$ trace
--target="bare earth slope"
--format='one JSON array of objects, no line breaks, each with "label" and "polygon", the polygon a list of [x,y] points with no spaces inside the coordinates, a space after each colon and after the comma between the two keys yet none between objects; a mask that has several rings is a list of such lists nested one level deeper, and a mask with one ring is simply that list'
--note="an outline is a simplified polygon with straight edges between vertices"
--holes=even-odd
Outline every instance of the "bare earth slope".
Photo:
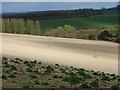
[{"label": "bare earth slope", "polygon": [[[92,69],[97,71],[101,71],[118,74],[118,44],[116,43],[100,41],[85,40],[77,39],[60,38],[50,37],[52,38],[41,36],[25,35],[9,34],[3,34],[1,35],[2,37],[2,47],[1,47],[0,48],[2,48],[2,53],[3,56],[16,57],[28,59],[34,59],[49,63],[58,63],[62,65],[65,65],[79,67],[87,69]],[[1,41],[0,44],[1,45]],[[50,43],[49,42],[50,40]],[[49,46],[50,45],[50,48]]]}]

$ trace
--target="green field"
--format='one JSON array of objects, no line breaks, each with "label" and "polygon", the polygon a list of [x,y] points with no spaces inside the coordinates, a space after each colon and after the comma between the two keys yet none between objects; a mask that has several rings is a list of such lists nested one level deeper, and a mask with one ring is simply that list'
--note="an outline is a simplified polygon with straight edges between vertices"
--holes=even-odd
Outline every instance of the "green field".
[{"label": "green field", "polygon": [[87,17],[78,17],[64,18],[50,19],[40,20],[41,28],[43,30],[49,30],[55,28],[57,28],[59,26],[64,26],[66,24],[71,25],[75,27],[79,30],[81,28],[103,28],[103,27],[110,31],[112,34],[116,34],[117,32],[117,28],[114,27],[117,26],[118,22],[117,23],[118,19],[118,16],[117,11],[107,11],[103,14],[105,15],[99,15]]}]

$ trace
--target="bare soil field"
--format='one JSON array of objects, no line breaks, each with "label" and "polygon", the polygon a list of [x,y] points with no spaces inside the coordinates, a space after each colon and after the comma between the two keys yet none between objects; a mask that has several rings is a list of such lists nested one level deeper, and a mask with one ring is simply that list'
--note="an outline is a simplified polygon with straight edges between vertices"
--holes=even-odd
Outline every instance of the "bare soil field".
[{"label": "bare soil field", "polygon": [[41,36],[25,35],[13,34],[9,34],[1,33],[2,41],[0,44],[2,43],[2,46],[0,46],[0,49],[2,49],[2,52],[0,52],[3,56],[8,56],[6,57],[14,58],[16,57],[28,60],[32,59],[52,64],[58,63],[59,64],[67,66],[72,66],[80,68],[83,68],[91,70],[100,71],[102,72],[103,71],[107,73],[119,74],[118,73],[118,44],[116,43],[100,41],[75,39],[65,38],[47,37]]}]

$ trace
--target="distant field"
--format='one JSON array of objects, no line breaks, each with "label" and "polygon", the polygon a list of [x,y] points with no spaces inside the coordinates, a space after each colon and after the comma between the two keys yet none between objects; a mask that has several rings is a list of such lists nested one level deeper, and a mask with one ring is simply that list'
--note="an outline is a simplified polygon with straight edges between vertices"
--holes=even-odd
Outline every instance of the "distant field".
[{"label": "distant field", "polygon": [[105,15],[99,15],[88,17],[80,17],[64,18],[52,19],[44,20],[40,20],[41,28],[41,29],[46,30],[48,30],[52,28],[57,28],[58,26],[62,26],[66,24],[72,25],[73,26],[77,28],[77,29],[84,28],[99,28],[103,27],[107,28],[107,31],[108,29],[111,33],[115,34],[117,33],[117,29],[114,27],[118,24],[117,19],[118,21],[117,17],[118,19],[117,11],[107,11],[103,14]]}]

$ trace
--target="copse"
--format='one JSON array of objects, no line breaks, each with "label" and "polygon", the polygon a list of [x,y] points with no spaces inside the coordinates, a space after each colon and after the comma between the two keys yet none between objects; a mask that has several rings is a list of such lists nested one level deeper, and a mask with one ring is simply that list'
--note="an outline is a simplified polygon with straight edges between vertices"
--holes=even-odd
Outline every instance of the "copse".
[{"label": "copse", "polygon": [[22,34],[26,34],[37,35],[41,35],[40,32],[41,34],[40,30],[40,26],[39,21],[35,20],[35,21],[28,19],[27,20],[14,18],[8,19],[10,18],[4,18],[6,19],[2,19],[2,32],[5,33],[9,33]]}]

